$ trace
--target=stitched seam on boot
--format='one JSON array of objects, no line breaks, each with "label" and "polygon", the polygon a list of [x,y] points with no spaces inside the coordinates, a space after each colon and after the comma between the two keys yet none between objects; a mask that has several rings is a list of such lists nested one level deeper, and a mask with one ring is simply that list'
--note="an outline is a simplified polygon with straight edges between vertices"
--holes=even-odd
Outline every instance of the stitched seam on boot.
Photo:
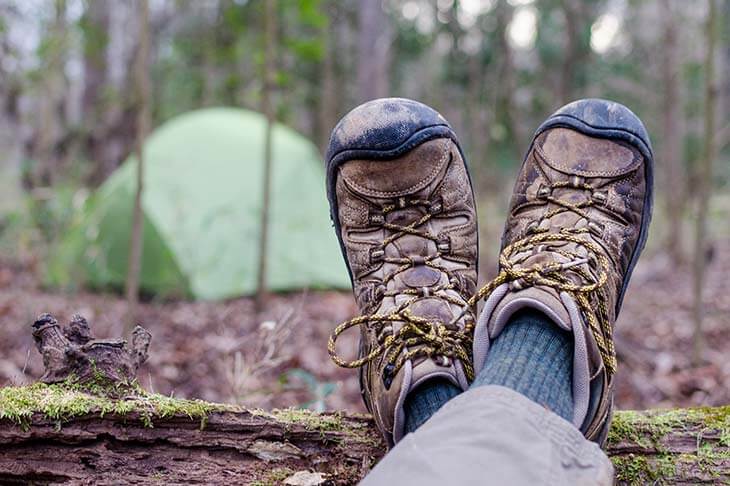
[{"label": "stitched seam on boot", "polygon": [[614,177],[626,174],[637,169],[641,165],[642,159],[632,152],[633,161],[629,166],[623,169],[612,171],[587,171],[568,167],[556,161],[547,155],[542,148],[536,144],[535,149],[536,154],[549,166],[561,172],[566,173],[573,174],[573,173],[587,177]]},{"label": "stitched seam on boot", "polygon": [[449,145],[449,140],[445,140],[444,152],[434,169],[420,181],[408,188],[398,191],[379,191],[367,188],[349,180],[343,176],[344,182],[353,190],[368,195],[378,197],[395,197],[405,195],[421,189],[431,181],[443,168],[445,161],[451,152]]}]

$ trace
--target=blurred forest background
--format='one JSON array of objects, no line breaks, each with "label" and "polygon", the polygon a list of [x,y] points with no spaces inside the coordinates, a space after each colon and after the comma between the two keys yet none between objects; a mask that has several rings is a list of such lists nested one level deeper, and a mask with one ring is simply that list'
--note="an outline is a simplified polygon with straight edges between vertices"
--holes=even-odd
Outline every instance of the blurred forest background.
[{"label": "blurred forest background", "polygon": [[[730,2],[666,0],[61,0],[0,0],[0,385],[30,382],[41,373],[41,360],[33,350],[28,325],[39,312],[50,311],[66,319],[75,311],[88,316],[101,336],[120,335],[128,310],[126,300],[116,293],[64,292],[43,286],[44,264],[86,200],[134,150],[141,122],[153,128],[187,111],[212,106],[241,107],[265,113],[310,138],[322,151],[337,120],[358,103],[384,95],[418,99],[437,108],[460,134],[474,175],[480,211],[482,282],[494,275],[499,241],[514,174],[535,128],[547,116],[566,102],[583,97],[610,98],[625,104],[641,117],[652,136],[657,164],[656,208],[647,252],[637,268],[618,325],[617,346],[620,362],[617,402],[620,408],[730,403],[730,215]],[[330,364],[325,348],[328,331],[357,311],[348,291],[302,291],[272,295],[259,313],[250,297],[208,302],[147,298],[135,316],[153,333],[152,358],[140,375],[141,384],[158,392],[267,407],[291,405],[362,410],[355,373]],[[137,65],[144,47],[143,69],[149,80],[149,93],[140,92]],[[149,16],[141,16],[143,3],[149,7]]]}]

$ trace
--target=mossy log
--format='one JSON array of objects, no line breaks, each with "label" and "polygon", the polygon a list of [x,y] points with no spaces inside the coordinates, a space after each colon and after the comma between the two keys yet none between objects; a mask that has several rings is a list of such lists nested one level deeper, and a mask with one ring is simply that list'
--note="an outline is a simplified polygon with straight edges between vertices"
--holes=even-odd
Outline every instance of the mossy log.
[{"label": "mossy log", "polygon": [[299,410],[259,411],[193,400],[182,400],[139,391],[134,395],[109,398],[92,395],[66,384],[38,385],[0,389],[0,484],[197,484],[355,484],[383,454],[384,446],[367,416],[332,413],[320,414]]},{"label": "mossy log", "polygon": [[[150,336],[144,329],[136,328],[130,347],[125,340],[94,340],[87,322],[77,315],[63,330],[51,315],[42,315],[32,329],[47,370],[41,382],[29,386],[0,388],[0,484],[191,484],[234,484],[345,485],[357,483],[383,455],[386,448],[368,416],[339,413],[318,414],[300,410],[262,411],[200,401],[177,399],[143,391],[133,379],[138,365],[146,359]],[[619,484],[730,484],[730,406],[726,407],[637,412],[617,412],[609,433],[608,453],[615,465]]]},{"label": "mossy log", "polygon": [[632,411],[620,411],[615,414],[608,437],[607,451],[615,467],[618,484],[730,484],[730,406],[666,410]]},{"label": "mossy log", "polygon": [[[92,395],[64,383],[0,389],[0,483],[138,484],[158,481],[163,484],[192,483],[271,484],[354,484],[365,475],[383,454],[384,446],[368,416],[334,413],[319,414],[299,410],[261,411],[199,401],[183,400],[141,392],[134,395],[109,398]],[[619,484],[730,484],[730,411],[729,407],[640,412],[622,411],[616,413],[609,438],[608,453],[616,467]]]}]

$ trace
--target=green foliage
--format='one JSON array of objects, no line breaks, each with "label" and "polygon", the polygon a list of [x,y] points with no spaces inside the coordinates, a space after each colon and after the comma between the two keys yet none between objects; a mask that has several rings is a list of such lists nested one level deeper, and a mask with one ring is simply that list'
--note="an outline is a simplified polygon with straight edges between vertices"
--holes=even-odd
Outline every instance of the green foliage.
[{"label": "green foliage", "polygon": [[45,191],[41,191],[34,196],[29,196],[27,200],[29,217],[32,225],[40,231],[45,241],[50,243],[58,240],[70,227],[78,209],[85,200],[87,191],[78,189],[68,186],[59,186]]}]

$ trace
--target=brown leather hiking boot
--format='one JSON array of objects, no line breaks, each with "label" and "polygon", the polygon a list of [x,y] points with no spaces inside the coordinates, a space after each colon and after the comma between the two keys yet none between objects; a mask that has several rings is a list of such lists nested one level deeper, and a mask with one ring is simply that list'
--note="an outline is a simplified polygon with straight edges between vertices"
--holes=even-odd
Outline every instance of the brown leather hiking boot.
[{"label": "brown leather hiking boot", "polygon": [[603,100],[589,99],[568,104],[550,117],[537,131],[517,179],[503,236],[499,276],[479,292],[478,297],[488,296],[475,331],[474,344],[475,368],[481,369],[489,349],[489,344],[501,331],[515,312],[526,307],[542,311],[563,329],[572,330],[575,341],[573,371],[574,424],[587,438],[603,444],[610,421],[616,360],[612,332],[631,273],[646,240],[652,209],[653,159],[648,135],[640,120],[623,105]]},{"label": "brown leather hiking boot", "polygon": [[[327,156],[327,186],[334,225],[352,279],[354,294],[362,315],[337,326],[327,346],[337,365],[360,369],[361,390],[366,404],[390,447],[404,435],[405,415],[402,407],[408,393],[423,382],[440,376],[464,390],[473,378],[471,352],[475,310],[466,303],[476,290],[477,244],[477,226],[474,200],[468,172],[457,140],[448,123],[436,112],[423,104],[404,99],[391,98],[372,101],[355,109],[344,117],[333,131]],[[354,326],[361,328],[360,358],[347,362],[335,353],[335,341],[341,333]]]}]

